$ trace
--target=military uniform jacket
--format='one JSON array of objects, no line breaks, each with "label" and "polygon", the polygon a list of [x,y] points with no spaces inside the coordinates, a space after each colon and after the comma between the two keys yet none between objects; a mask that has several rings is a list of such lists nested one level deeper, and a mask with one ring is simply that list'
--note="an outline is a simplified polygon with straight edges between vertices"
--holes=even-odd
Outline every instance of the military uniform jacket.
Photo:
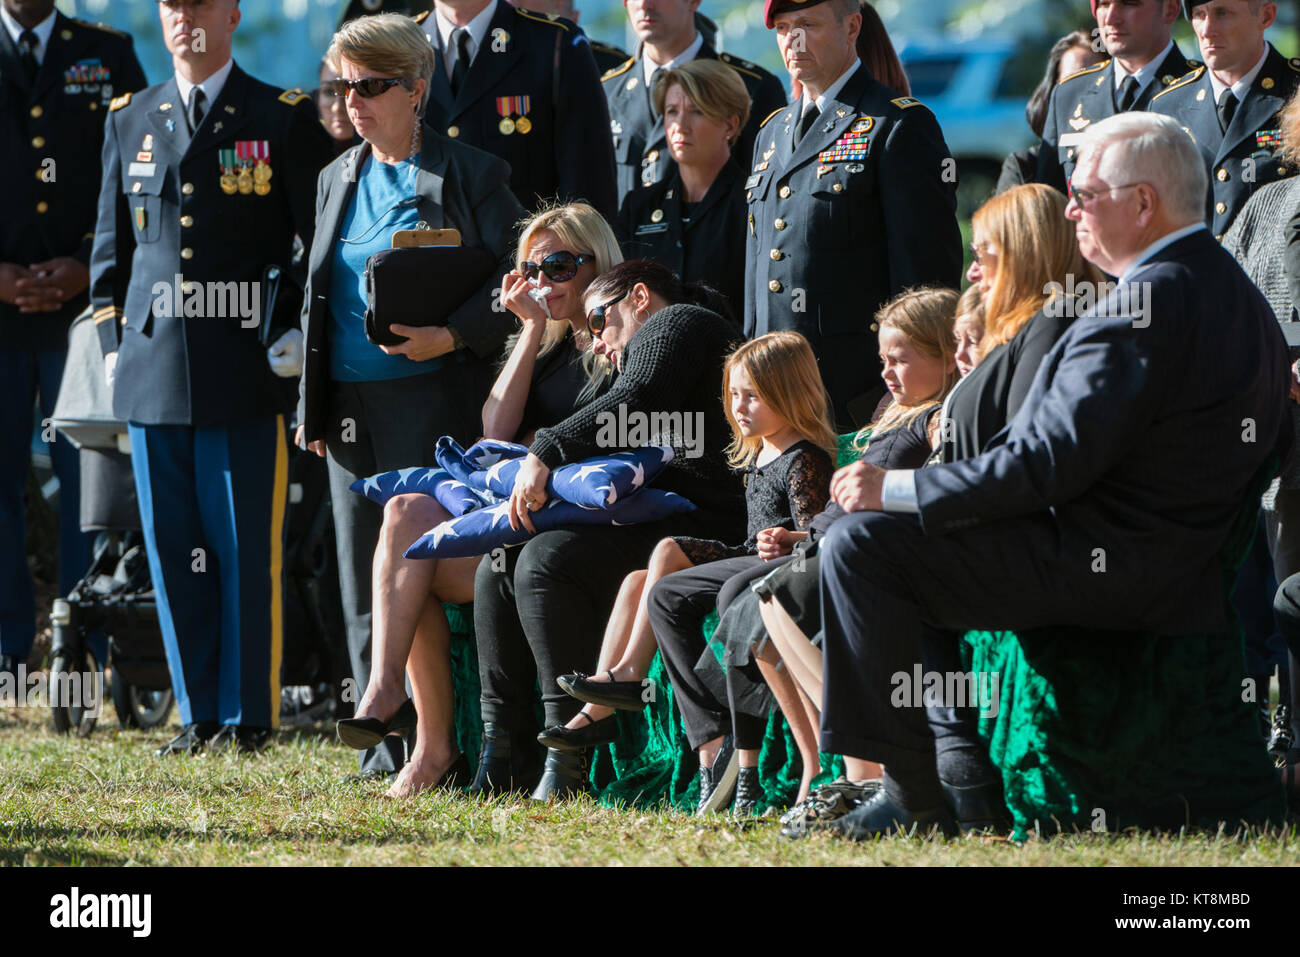
[{"label": "military uniform jacket", "polygon": [[860,65],[835,98],[831,100],[796,148],[791,145],[801,106],[794,104],[770,116],[760,130],[750,175],[744,183],[748,202],[744,331],[748,339],[779,329],[795,329],[811,340],[841,422],[848,389],[879,389],[875,313],[881,304],[906,288],[925,285],[958,288],[962,264],[961,238],[956,219],[956,179],[950,154],[934,115],[914,98],[897,96]]},{"label": "military uniform jacket", "polygon": [[590,47],[597,66],[598,71],[601,75],[622,65],[629,57],[626,51],[617,46],[589,38]]},{"label": "military uniform jacket", "polygon": [[525,209],[535,210],[544,199],[557,197],[562,201],[586,200],[611,221],[618,214],[612,153],[607,147],[608,113],[599,91],[599,76],[585,35],[567,20],[536,15],[499,0],[480,48],[475,54],[459,94],[453,97],[437,28],[431,17],[423,18],[423,26],[438,54],[425,121],[440,132],[496,155],[511,164],[511,188]]},{"label": "military uniform jacket", "polygon": [[[113,96],[142,89],[147,84],[129,35],[57,14],[48,46],[34,81],[29,83],[9,32],[0,26],[0,166],[6,173],[5,211],[0,220],[0,261],[26,266],[60,256],[71,256],[88,265],[93,241],[99,182],[97,163],[103,144],[104,119]],[[83,292],[52,314],[22,314],[15,305],[0,302],[0,350],[65,349],[68,324],[86,305],[87,295]]]},{"label": "military uniform jacket", "polygon": [[[1043,142],[1039,151],[1036,181],[1053,187],[1064,193],[1074,170],[1078,144],[1088,125],[1118,113],[1114,61],[1109,59],[1062,79],[1052,92],[1043,131]],[[1155,79],[1140,92],[1133,106],[1133,110],[1146,110],[1155,96],[1199,65],[1198,61],[1186,59],[1176,44],[1158,67]]]},{"label": "military uniform jacket", "polygon": [[689,222],[683,222],[683,196],[680,178],[676,171],[667,179],[630,193],[625,197],[617,229],[625,259],[647,258],[665,265],[686,281],[705,281],[727,297],[732,310],[732,318],[738,325],[744,301],[746,202],[743,187],[745,173],[731,161],[720,172],[704,197],[691,209]]},{"label": "military uniform jacket", "polygon": [[226,425],[264,418],[292,407],[292,382],[273,375],[248,307],[260,296],[263,270],[275,264],[288,275],[295,233],[311,246],[316,176],[334,154],[310,97],[295,91],[282,92],[247,75],[236,64],[191,139],[175,78],[114,103],[106,125],[99,213],[91,264],[91,297],[104,353],[118,349],[114,406],[117,416],[142,425]]},{"label": "military uniform jacket", "polygon": [[[630,58],[617,68],[604,74],[602,83],[609,107],[610,129],[618,171],[618,188],[620,199],[639,187],[668,178],[674,165],[668,151],[663,118],[654,111],[650,90],[645,86],[643,47],[636,57]],[[707,41],[698,49],[697,58],[717,59],[733,68],[744,82],[751,101],[750,116],[733,149],[733,157],[743,169],[748,164],[759,127],[764,117],[787,102],[786,91],[778,78],[757,65],[725,53],[717,53]]]},{"label": "military uniform jacket", "polygon": [[1190,132],[1200,149],[1211,179],[1206,223],[1220,242],[1232,222],[1257,188],[1294,174],[1294,169],[1281,158],[1282,140],[1280,111],[1300,81],[1300,59],[1286,60],[1270,44],[1265,63],[1239,106],[1225,135],[1220,129],[1214,94],[1207,68],[1200,67],[1160,94],[1152,101],[1151,110],[1172,116]]}]

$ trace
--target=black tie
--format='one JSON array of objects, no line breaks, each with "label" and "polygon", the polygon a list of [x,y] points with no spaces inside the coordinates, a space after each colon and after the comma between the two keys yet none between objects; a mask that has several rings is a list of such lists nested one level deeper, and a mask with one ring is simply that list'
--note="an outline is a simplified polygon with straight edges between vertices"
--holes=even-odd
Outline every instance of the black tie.
[{"label": "black tie", "polygon": [[1138,84],[1135,77],[1131,75],[1125,77],[1120,86],[1118,105],[1119,112],[1127,112],[1131,110],[1137,97],[1138,89]]},{"label": "black tie", "polygon": [[470,34],[466,28],[456,28],[452,34],[452,38],[456,53],[455,61],[450,80],[451,88],[454,95],[458,93],[469,68],[470,57],[469,52]]},{"label": "black tie", "polygon": [[23,30],[19,38],[20,60],[29,82],[34,79],[38,71],[39,65],[35,56],[35,52],[38,42],[37,36],[33,30]]},{"label": "black tie", "polygon": [[201,88],[196,86],[192,88],[190,101],[188,105],[187,116],[191,135],[198,129],[206,110],[205,102],[206,98]]},{"label": "black tie", "polygon": [[811,103],[807,111],[803,114],[800,122],[797,128],[794,144],[797,146],[804,136],[813,125],[821,113],[815,103]]},{"label": "black tie", "polygon": [[1217,105],[1217,112],[1221,131],[1226,134],[1234,116],[1238,105],[1237,98],[1230,88],[1225,90]]}]

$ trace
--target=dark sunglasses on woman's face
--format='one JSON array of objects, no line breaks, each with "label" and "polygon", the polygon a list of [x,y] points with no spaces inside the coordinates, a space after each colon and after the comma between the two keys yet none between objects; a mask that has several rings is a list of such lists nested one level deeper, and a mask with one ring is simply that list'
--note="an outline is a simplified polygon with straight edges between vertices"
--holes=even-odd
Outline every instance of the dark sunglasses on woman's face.
[{"label": "dark sunglasses on woman's face", "polygon": [[525,279],[531,280],[543,273],[548,279],[557,282],[567,282],[575,277],[579,266],[594,262],[594,256],[587,254],[576,254],[566,251],[559,251],[546,256],[541,263],[526,261],[522,262],[521,270]]},{"label": "dark sunglasses on woman's face", "polygon": [[329,80],[323,83],[321,89],[323,93],[329,96],[340,97],[345,97],[350,90],[354,90],[362,97],[367,99],[379,96],[395,85],[402,83],[401,78],[382,78],[371,77],[351,81],[342,79]]},{"label": "dark sunglasses on woman's face", "polygon": [[626,297],[626,292],[593,309],[586,319],[589,331],[594,338],[600,336],[606,326],[608,310],[617,303]]}]

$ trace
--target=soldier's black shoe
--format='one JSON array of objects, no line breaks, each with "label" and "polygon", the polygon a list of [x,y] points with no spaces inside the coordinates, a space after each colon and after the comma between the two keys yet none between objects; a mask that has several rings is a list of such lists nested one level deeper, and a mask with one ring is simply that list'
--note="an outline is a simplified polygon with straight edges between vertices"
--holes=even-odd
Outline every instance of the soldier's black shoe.
[{"label": "soldier's black shoe", "polygon": [[962,787],[941,782],[941,786],[953,810],[962,832],[987,832],[1000,834],[1009,833],[1012,828],[1011,816],[1005,804],[1001,785],[996,782],[970,787]]},{"label": "soldier's black shoe", "polygon": [[206,745],[221,729],[215,722],[197,722],[185,726],[179,734],[154,752],[157,757],[166,757],[172,755],[193,755],[202,752]]},{"label": "soldier's black shoe", "polygon": [[827,830],[855,841],[863,841],[895,834],[924,836],[936,830],[947,836],[955,836],[959,831],[948,805],[922,810],[904,809],[893,802],[883,788],[847,815],[828,825]]},{"label": "soldier's black shoe", "polygon": [[512,733],[504,727],[489,722],[485,723],[482,736],[483,743],[476,772],[468,791],[471,796],[489,796],[524,790],[529,787],[535,773],[535,763],[531,762],[529,753],[516,748]]},{"label": "soldier's black shoe", "polygon": [[587,750],[561,750],[549,747],[541,778],[531,795],[532,800],[541,801],[563,800],[576,795],[586,793],[590,790],[588,778],[589,766]]},{"label": "soldier's black shoe", "polygon": [[734,747],[733,735],[727,734],[711,766],[707,768],[701,766],[699,770],[700,791],[696,814],[700,815],[717,812],[730,804],[738,771],[739,756]]}]

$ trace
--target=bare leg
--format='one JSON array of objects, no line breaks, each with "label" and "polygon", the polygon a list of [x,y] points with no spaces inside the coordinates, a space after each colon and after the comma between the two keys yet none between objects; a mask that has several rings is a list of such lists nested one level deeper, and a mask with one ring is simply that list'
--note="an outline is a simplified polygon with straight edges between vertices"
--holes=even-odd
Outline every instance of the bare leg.
[{"label": "bare leg", "polygon": [[821,654],[778,601],[764,600],[759,603],[760,614],[777,653],[783,662],[789,674],[812,701],[819,704],[822,699]]},{"label": "bare leg", "polygon": [[356,717],[375,717],[385,720],[393,715],[406,697],[404,674],[415,630],[440,564],[438,559],[405,559],[402,554],[425,531],[451,516],[432,496],[421,494],[397,495],[385,505],[383,523],[372,570],[372,664],[368,685],[356,710]]},{"label": "bare leg", "polygon": [[[820,772],[820,767],[816,728],[809,721],[803,697],[798,687],[785,668],[781,667],[781,662],[772,644],[768,643],[755,660],[788,723],[801,755],[803,770],[797,800],[802,801],[807,795],[812,781]],[[757,764],[757,754],[753,763]]]}]

